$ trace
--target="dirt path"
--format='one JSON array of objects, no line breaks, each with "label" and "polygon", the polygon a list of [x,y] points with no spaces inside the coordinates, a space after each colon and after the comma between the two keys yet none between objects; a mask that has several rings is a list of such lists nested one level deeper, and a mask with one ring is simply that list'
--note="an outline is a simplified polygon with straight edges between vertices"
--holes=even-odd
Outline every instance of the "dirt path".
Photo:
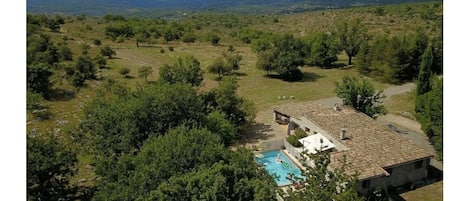
[{"label": "dirt path", "polygon": [[[401,94],[411,91],[414,89],[415,85],[414,83],[408,83],[406,84],[392,87],[386,88],[388,89],[383,90],[383,94],[388,98],[394,95]],[[336,97],[332,97],[328,98],[322,99],[315,101],[319,104],[320,104],[333,107],[335,103],[341,103],[342,101],[340,98]]]},{"label": "dirt path", "polygon": [[[380,123],[393,129],[399,133],[403,134],[411,140],[428,150],[434,153],[433,147],[429,144],[428,139],[424,133],[420,128],[420,124],[416,121],[405,117],[392,114],[388,114],[377,119]],[[248,137],[247,142],[257,142],[260,140],[266,140],[277,139],[282,137],[286,137],[284,132],[275,131],[279,128],[276,129],[277,124],[273,121],[272,112],[270,109],[258,111],[255,121],[257,126],[262,129],[253,129],[257,132],[252,132],[253,136]],[[383,94],[388,98],[394,95],[405,93],[410,91],[414,89],[415,84],[411,83],[408,83],[403,85],[392,87],[383,90]],[[339,103],[342,102],[340,98],[336,97],[332,97],[315,101],[320,104],[332,107],[335,103]],[[258,133],[264,133],[263,137],[254,137],[260,134]],[[249,140],[249,138],[253,138],[255,140]]]},{"label": "dirt path", "polygon": [[424,134],[424,133],[421,129],[420,123],[414,120],[410,119],[409,118],[393,114],[388,114],[384,116],[378,118],[378,121],[388,122],[391,123],[396,124],[402,127],[413,131],[419,133]]}]

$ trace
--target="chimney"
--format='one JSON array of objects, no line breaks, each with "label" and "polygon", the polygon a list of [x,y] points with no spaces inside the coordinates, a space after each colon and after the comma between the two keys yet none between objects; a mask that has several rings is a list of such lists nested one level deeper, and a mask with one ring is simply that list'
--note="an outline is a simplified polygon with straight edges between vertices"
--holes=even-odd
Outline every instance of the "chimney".
[{"label": "chimney", "polygon": [[346,138],[346,130],[343,128],[342,127],[340,134],[340,138],[341,140],[345,140]]}]

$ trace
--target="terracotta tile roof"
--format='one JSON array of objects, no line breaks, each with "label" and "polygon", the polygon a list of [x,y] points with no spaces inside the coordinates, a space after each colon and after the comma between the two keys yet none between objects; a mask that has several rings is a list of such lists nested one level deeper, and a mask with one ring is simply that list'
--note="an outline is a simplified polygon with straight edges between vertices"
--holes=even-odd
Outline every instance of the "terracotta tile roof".
[{"label": "terracotta tile roof", "polygon": [[301,102],[287,103],[279,105],[273,106],[271,108],[276,111],[281,113],[287,115],[297,118],[301,117],[303,115],[308,112],[322,109],[321,105],[317,104],[317,102],[310,101],[308,102]]},{"label": "terracotta tile roof", "polygon": [[344,170],[346,174],[351,175],[356,174],[354,173],[359,173],[358,178],[359,180],[369,178],[380,176],[384,176],[388,174],[384,169],[375,163],[359,156],[351,150],[347,150],[349,151],[332,152],[330,156],[331,156],[331,162],[329,167],[333,169],[340,168],[344,162],[344,155],[345,157],[345,161]]},{"label": "terracotta tile roof", "polygon": [[[305,102],[298,106],[280,107],[276,107],[282,113],[296,117],[304,116],[309,120],[327,132],[327,134],[338,140],[349,149],[343,151],[331,153],[331,167],[339,167],[341,163],[338,161],[343,159],[343,155],[346,155],[347,161],[346,172],[351,173],[355,171],[360,172],[359,180],[361,179],[388,174],[383,168],[392,167],[401,164],[433,156],[432,154],[403,136],[392,130],[380,124],[375,120],[360,112],[350,107],[344,106],[340,106],[340,110],[335,110],[331,107],[322,106],[311,102]],[[345,129],[346,133],[346,140],[340,140],[340,133],[341,129]],[[304,107],[302,111],[300,107]]]}]

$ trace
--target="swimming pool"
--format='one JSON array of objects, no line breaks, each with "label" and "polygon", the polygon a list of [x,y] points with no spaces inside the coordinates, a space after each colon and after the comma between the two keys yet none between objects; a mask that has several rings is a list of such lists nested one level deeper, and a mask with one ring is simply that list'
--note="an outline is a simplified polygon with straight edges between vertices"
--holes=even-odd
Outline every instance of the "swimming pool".
[{"label": "swimming pool", "polygon": [[[291,173],[296,177],[304,178],[303,177],[300,170],[290,159],[279,150],[272,151],[264,152],[256,156],[256,160],[259,164],[263,164],[269,174],[273,176],[274,174],[279,177],[277,178],[274,177],[276,182],[278,186],[283,186],[288,185],[293,183],[287,178]],[[277,155],[283,162],[276,161]]]}]

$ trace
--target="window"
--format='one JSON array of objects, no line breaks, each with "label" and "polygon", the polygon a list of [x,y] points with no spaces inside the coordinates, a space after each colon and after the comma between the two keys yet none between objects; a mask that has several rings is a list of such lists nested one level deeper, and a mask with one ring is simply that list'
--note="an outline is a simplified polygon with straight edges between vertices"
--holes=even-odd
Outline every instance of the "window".
[{"label": "window", "polygon": [[311,130],[307,127],[305,127],[305,131],[309,133],[310,131]]},{"label": "window", "polygon": [[362,187],[365,188],[369,188],[370,186],[370,180],[365,180],[363,181],[362,182]]},{"label": "window", "polygon": [[423,162],[421,159],[419,162],[418,160],[415,164],[415,169],[419,169],[422,168],[423,164]]}]

